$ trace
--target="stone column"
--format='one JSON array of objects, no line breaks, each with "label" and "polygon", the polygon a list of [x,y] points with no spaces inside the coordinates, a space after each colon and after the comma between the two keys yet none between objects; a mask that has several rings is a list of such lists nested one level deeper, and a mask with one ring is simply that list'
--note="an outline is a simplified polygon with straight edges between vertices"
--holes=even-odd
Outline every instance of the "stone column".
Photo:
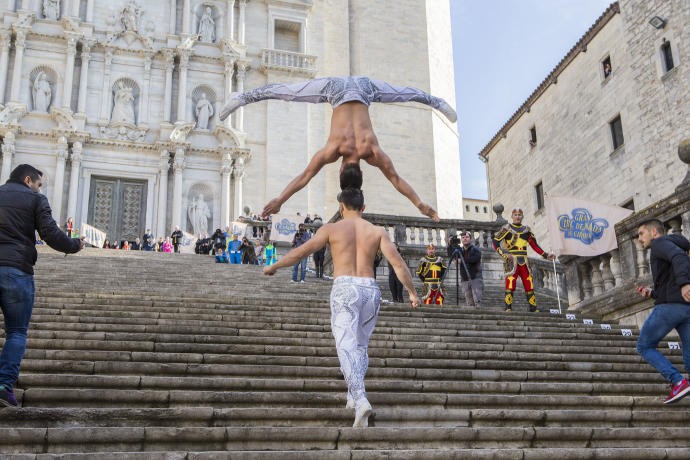
[{"label": "stone column", "polygon": [[598,257],[589,261],[591,268],[592,290],[592,294],[595,298],[603,293],[603,287],[604,285],[600,265],[601,261]]},{"label": "stone column", "polygon": [[246,6],[247,0],[239,0],[239,10],[238,33],[238,37],[237,42],[243,45],[245,44],[245,29],[246,31],[245,16]]},{"label": "stone column", "polygon": [[182,33],[185,34],[190,34],[190,28],[191,24],[190,17],[191,9],[190,4],[190,0],[184,0],[183,12],[183,16]]},{"label": "stone column", "polygon": [[232,169],[232,161],[230,153],[225,153],[222,160],[221,175],[221,220],[220,225],[223,229],[227,226],[229,226],[230,220],[230,185]]},{"label": "stone column", "polygon": [[15,150],[15,133],[12,131],[7,131],[5,134],[2,146],[2,167],[0,170],[0,183],[4,185],[9,178],[12,168],[12,161]]},{"label": "stone column", "polygon": [[56,160],[56,169],[54,177],[54,186],[51,204],[54,219],[59,224],[61,220],[61,215],[64,179],[65,164],[68,153],[68,147],[67,140],[63,135],[57,140]]},{"label": "stone column", "polygon": [[226,30],[226,35],[230,41],[234,41],[234,37],[235,33],[234,28],[234,10],[235,0],[227,0],[227,8],[228,8],[226,16],[227,23]]},{"label": "stone column", "polygon": [[611,256],[609,265],[614,279],[614,286],[621,286],[623,279],[620,258],[620,253],[618,249],[611,251]]},{"label": "stone column", "polygon": [[602,263],[602,277],[605,291],[607,292],[615,288],[615,278],[611,267],[613,258],[611,253],[601,255]]},{"label": "stone column", "polygon": [[85,114],[88,92],[87,93],[88,85],[88,72],[91,53],[90,54],[91,46],[95,43],[92,41],[88,41],[84,40],[82,43],[81,62],[81,68],[79,86],[78,107],[77,109],[78,113]]},{"label": "stone column", "polygon": [[87,0],[87,1],[86,22],[91,23],[93,22],[94,6],[94,1],[96,0]]},{"label": "stone column", "polygon": [[151,75],[152,55],[146,52],[144,64],[144,76],[142,92],[141,96],[140,109],[139,123],[148,126],[149,116],[149,104],[150,82]]},{"label": "stone column", "polygon": [[175,156],[173,164],[174,173],[173,194],[173,203],[171,228],[178,226],[182,227],[181,216],[182,218],[182,189],[183,173],[185,166],[185,148],[182,146],[178,146],[175,152]]},{"label": "stone column", "polygon": [[156,236],[162,235],[166,234],[167,195],[168,187],[168,178],[170,163],[169,165],[170,156],[169,151],[165,148],[161,150],[159,169],[158,194],[157,219]]},{"label": "stone column", "polygon": [[67,43],[67,51],[62,100],[62,105],[64,108],[71,109],[71,99],[73,82],[75,55],[76,57],[76,48],[78,37],[78,35],[74,33],[66,32],[65,36]]},{"label": "stone column", "polygon": [[80,4],[80,0],[71,0],[71,11],[70,13],[68,8],[68,15],[70,15],[76,18],[80,17],[79,16]]},{"label": "stone column", "polygon": [[592,292],[591,271],[591,267],[587,263],[578,264],[579,276],[581,281],[582,295],[583,300],[589,300],[592,296]]},{"label": "stone column", "polygon": [[245,173],[244,159],[241,156],[235,159],[233,167],[234,190],[233,191],[233,218],[242,215],[243,199],[243,180]]},{"label": "stone column", "polygon": [[70,179],[68,196],[67,217],[73,217],[76,226],[77,220],[76,214],[80,168],[83,147],[81,142],[77,141],[72,145],[71,164]]},{"label": "stone column", "polygon": [[23,56],[25,47],[27,30],[24,28],[16,28],[15,55],[10,96],[10,101],[18,102],[21,85],[21,81],[23,62]]},{"label": "stone column", "polygon": [[191,50],[180,50],[179,78],[178,91],[179,89],[178,98],[177,117],[177,121],[184,121],[186,117],[187,84],[187,77],[189,61]]},{"label": "stone column", "polygon": [[11,36],[8,30],[0,30],[0,99],[0,103],[4,103],[6,84],[8,77],[8,59]]},{"label": "stone column", "polygon": [[[229,96],[232,91],[232,80],[234,72],[234,65],[235,61],[233,58],[226,56],[224,59],[224,91],[223,100],[225,105],[228,102]],[[232,116],[225,119],[225,128],[231,128],[232,126]]]},{"label": "stone column", "polygon": [[166,71],[165,78],[164,101],[164,107],[163,120],[167,122],[171,122],[172,93],[174,57],[174,50],[167,48],[162,50],[165,59]]},{"label": "stone column", "polygon": [[[240,61],[237,64],[237,92],[244,92],[244,85],[248,63]],[[244,127],[243,118],[244,107],[240,107],[235,113],[235,128],[240,131],[244,131]]]},{"label": "stone column", "polygon": [[647,258],[647,254],[646,250],[642,248],[639,244],[635,244],[636,254],[635,253],[636,258],[635,259],[636,263],[637,275],[637,279],[641,278],[648,274],[649,274],[649,270]]},{"label": "stone column", "polygon": [[107,124],[110,118],[110,114],[112,98],[111,83],[111,68],[113,53],[112,48],[107,48],[105,52],[105,57],[102,92],[101,93],[101,103],[100,122]]}]

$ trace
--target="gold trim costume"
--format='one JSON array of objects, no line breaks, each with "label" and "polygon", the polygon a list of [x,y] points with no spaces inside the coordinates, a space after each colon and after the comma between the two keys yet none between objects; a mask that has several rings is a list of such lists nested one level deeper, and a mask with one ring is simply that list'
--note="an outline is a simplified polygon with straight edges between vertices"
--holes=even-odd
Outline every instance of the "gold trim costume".
[{"label": "gold trim costume", "polygon": [[[442,283],[447,267],[442,258],[436,255],[431,256],[427,255],[421,258],[416,273],[420,279],[424,284],[424,290],[423,303],[428,305],[430,304],[443,305],[444,301],[444,296],[442,288]],[[435,249],[434,245],[429,245],[427,249]]]}]

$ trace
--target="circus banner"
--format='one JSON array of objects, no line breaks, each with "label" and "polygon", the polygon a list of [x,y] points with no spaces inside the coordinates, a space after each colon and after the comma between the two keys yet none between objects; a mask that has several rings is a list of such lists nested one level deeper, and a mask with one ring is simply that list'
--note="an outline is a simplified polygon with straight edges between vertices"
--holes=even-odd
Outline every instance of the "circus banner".
[{"label": "circus banner", "polygon": [[292,242],[296,232],[300,223],[303,223],[304,218],[298,215],[288,214],[276,214],[272,216],[271,233],[271,240],[275,241]]}]

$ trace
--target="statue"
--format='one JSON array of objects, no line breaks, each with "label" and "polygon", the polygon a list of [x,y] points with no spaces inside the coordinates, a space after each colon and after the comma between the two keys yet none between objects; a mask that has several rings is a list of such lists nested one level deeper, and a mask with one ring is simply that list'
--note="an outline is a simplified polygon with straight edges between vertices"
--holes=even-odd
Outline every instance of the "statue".
[{"label": "statue", "polygon": [[121,10],[120,19],[121,24],[125,32],[129,31],[138,33],[138,28],[137,23],[140,10],[138,6],[134,2],[130,2]]},{"label": "statue", "polygon": [[188,211],[188,217],[192,226],[193,234],[204,233],[208,231],[208,220],[210,217],[210,210],[204,199],[203,194],[199,194],[196,198],[190,205]]},{"label": "statue", "polygon": [[33,99],[33,106],[35,112],[48,113],[51,102],[52,91],[48,77],[44,71],[40,71],[35,78],[32,89]]},{"label": "statue", "polygon": [[118,83],[118,87],[115,91],[114,98],[114,107],[112,113],[111,122],[116,123],[124,122],[126,123],[135,124],[134,103],[134,99],[133,88],[126,86],[122,81]]},{"label": "statue", "polygon": [[57,20],[60,15],[60,0],[43,0],[43,14],[46,19]]},{"label": "statue", "polygon": [[208,129],[209,119],[213,116],[214,112],[213,106],[206,96],[206,93],[202,93],[201,97],[196,105],[195,111],[197,119],[197,127],[200,129]]},{"label": "statue", "polygon": [[213,43],[215,40],[215,22],[212,16],[213,11],[212,8],[207,6],[200,20],[198,29],[198,33],[200,36],[201,41],[206,42]]}]

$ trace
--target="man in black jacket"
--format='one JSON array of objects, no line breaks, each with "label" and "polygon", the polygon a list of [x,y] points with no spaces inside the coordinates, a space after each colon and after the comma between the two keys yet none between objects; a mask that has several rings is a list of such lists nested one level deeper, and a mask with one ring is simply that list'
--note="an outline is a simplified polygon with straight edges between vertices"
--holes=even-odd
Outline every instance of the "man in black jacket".
[{"label": "man in black jacket", "polygon": [[651,365],[656,368],[671,385],[671,392],[664,402],[666,404],[678,401],[690,392],[690,384],[672,364],[668,359],[657,350],[658,343],[673,329],[677,331],[682,343],[683,360],[686,372],[690,370],[690,260],[687,252],[690,248],[690,242],[680,234],[667,235],[662,222],[656,219],[643,222],[638,229],[638,239],[644,249],[650,248],[650,263],[654,285],[653,288],[638,286],[636,291],[645,298],[654,297],[655,307],[643,325],[638,339],[637,352]]},{"label": "man in black jacket", "polygon": [[467,305],[481,307],[481,303],[483,296],[483,281],[481,265],[481,250],[472,243],[472,236],[470,232],[466,231],[461,233],[461,244],[451,255],[451,263],[454,256],[458,260],[458,268],[461,278],[461,285],[466,301]]},{"label": "man in black jacket", "polygon": [[14,385],[18,377],[20,364],[26,349],[26,338],[34,301],[34,292],[33,267],[37,258],[35,232],[53,249],[66,253],[75,253],[84,247],[83,240],[69,238],[57,225],[53,219],[47,198],[39,192],[42,184],[42,172],[27,164],[21,164],[13,170],[7,183],[0,187],[0,306],[3,312],[5,328],[5,343],[0,354],[0,405],[17,407],[18,403],[13,392]]},{"label": "man in black jacket", "polygon": [[179,226],[176,226],[174,231],[172,232],[171,237],[174,250],[175,254],[180,252],[179,248],[182,243],[183,238],[184,236],[182,231],[181,231]]}]

